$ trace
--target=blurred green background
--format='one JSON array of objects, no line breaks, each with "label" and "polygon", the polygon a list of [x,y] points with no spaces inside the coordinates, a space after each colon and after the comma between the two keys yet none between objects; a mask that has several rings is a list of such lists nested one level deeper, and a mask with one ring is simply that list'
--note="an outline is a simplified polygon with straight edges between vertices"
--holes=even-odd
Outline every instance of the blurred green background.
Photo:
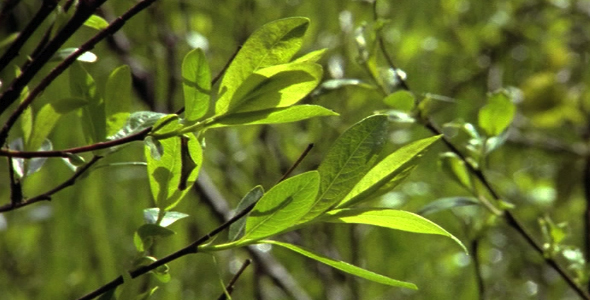
[{"label": "blurred green background", "polygon": [[[397,67],[405,71],[410,87],[419,95],[430,93],[441,100],[432,116],[439,126],[456,120],[477,123],[477,110],[485,104],[487,93],[502,88],[511,88],[518,110],[506,145],[489,156],[486,173],[538,241],[543,239],[537,219],[548,216],[556,223],[566,222],[564,243],[575,249],[583,246],[584,190],[584,163],[589,136],[590,94],[587,83],[589,78],[590,0],[393,1],[380,0],[377,9],[386,46]],[[226,283],[245,258],[255,256],[254,263],[237,283],[233,299],[478,299],[477,276],[472,259],[451,241],[441,237],[410,234],[370,227],[329,224],[307,228],[281,238],[382,274],[417,284],[420,291],[393,288],[354,278],[282,249],[257,248],[219,253],[215,258],[204,253],[182,258],[170,264],[172,280],[164,285],[146,275],[137,282],[162,285],[151,299],[216,299],[222,292],[220,278]],[[239,45],[259,26],[282,17],[305,16],[312,21],[301,53],[328,47],[322,62],[325,79],[354,78],[370,83],[370,77],[357,63],[355,33],[360,26],[375,26],[372,1],[250,0],[220,0],[216,1],[160,0],[128,22],[122,30],[93,50],[99,61],[84,64],[102,89],[111,70],[125,63],[130,65],[136,78],[134,110],[177,111],[183,104],[179,78],[182,58],[191,48],[204,48],[214,74],[220,71]],[[0,215],[0,299],[73,299],[93,290],[129,268],[135,252],[132,233],[143,223],[142,209],[153,206],[144,167],[106,167],[94,170],[75,185],[55,195],[52,202],[40,203]],[[258,183],[269,189],[310,142],[316,146],[296,171],[314,170],[335,138],[353,123],[386,107],[378,90],[353,85],[324,93],[306,100],[333,109],[342,115],[292,124],[216,130],[207,132],[204,170],[219,193],[210,204],[198,192],[190,193],[176,209],[191,216],[171,226],[178,234],[156,243],[157,258],[181,248],[220,224],[219,213],[235,207],[240,198]],[[477,239],[486,299],[578,299],[562,280],[513,230],[478,207],[466,207],[427,216],[468,244]],[[409,180],[371,204],[414,211],[439,198],[469,195],[437,168],[437,154],[446,150],[441,143],[426,155]],[[25,195],[32,196],[47,191],[73,174],[60,159],[49,159],[44,168],[24,182]],[[66,114],[50,136],[56,150],[85,145],[77,114]],[[0,40],[22,29],[38,9],[39,1],[22,0],[0,24]],[[407,142],[430,135],[417,124],[392,124],[387,154]],[[68,73],[61,75],[34,104],[34,111],[46,102],[69,97]],[[137,142],[104,159],[100,164],[144,160],[142,144]],[[133,1],[107,1],[98,14],[110,21],[133,5]],[[68,40],[67,47],[77,47],[97,32],[85,27]],[[42,35],[47,21],[26,45],[16,62],[20,66]],[[7,204],[11,195],[6,171],[0,181],[0,199]],[[4,84],[14,78],[14,68],[7,68],[0,76]],[[465,138],[458,134],[452,141],[464,148]],[[377,66],[387,70],[386,61],[379,57]],[[19,130],[12,130],[11,139],[19,138]],[[8,169],[4,158],[0,170]],[[57,65],[51,62],[44,72]]]}]

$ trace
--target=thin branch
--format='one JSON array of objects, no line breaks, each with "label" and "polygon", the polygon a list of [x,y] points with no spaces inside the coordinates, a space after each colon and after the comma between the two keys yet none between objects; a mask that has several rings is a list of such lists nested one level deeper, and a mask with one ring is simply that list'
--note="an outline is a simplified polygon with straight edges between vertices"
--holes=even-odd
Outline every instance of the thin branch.
[{"label": "thin branch", "polygon": [[[221,225],[187,246],[171,254],[148,265],[141,267],[129,272],[130,277],[134,278],[147,273],[157,268],[186,255],[190,254],[194,254],[198,252],[198,247],[206,242],[218,234],[249,213],[253,209],[257,202],[256,201],[242,211]],[[99,296],[106,292],[115,288],[124,283],[123,276],[120,276],[115,279],[92,292],[77,299],[80,300],[89,300]]]},{"label": "thin branch", "polygon": [[0,149],[0,156],[6,156],[22,158],[49,157],[62,157],[66,158],[73,154],[94,151],[113,147],[135,141],[141,141],[146,137],[151,130],[151,126],[139,132],[120,139],[98,143],[90,145],[61,150],[47,151],[17,151],[5,149]]},{"label": "thin branch", "polygon": [[32,34],[41,24],[57,5],[58,1],[54,0],[43,0],[40,9],[23,30],[19,34],[17,38],[0,58],[0,73],[9,64],[11,60],[18,56],[20,50],[24,44],[30,37]]},{"label": "thin branch", "polygon": [[234,289],[234,286],[237,281],[241,275],[250,264],[251,264],[252,260],[250,259],[246,259],[238,271],[227,285],[224,292],[218,298],[218,300],[226,300],[228,295],[231,295]]},{"label": "thin branch", "polygon": [[480,242],[478,238],[471,239],[470,248],[471,256],[474,266],[475,275],[477,283],[478,289],[478,300],[485,300],[485,285],[483,277],[482,272],[481,264],[479,256],[479,246]]},{"label": "thin branch", "polygon": [[[18,99],[23,89],[60,48],[84,23],[92,14],[96,8],[107,0],[87,0],[85,1],[80,1],[72,17],[49,43],[41,52],[38,56],[34,58],[25,70],[15,79],[4,93],[0,97],[0,114],[3,114],[8,108],[8,107]],[[50,78],[45,86],[55,78],[50,75],[45,78]],[[0,134],[0,144],[3,144],[5,138]],[[90,49],[87,49],[73,58],[75,58]],[[59,65],[63,65],[65,62]],[[40,89],[37,93],[41,91]]]},{"label": "thin branch", "polygon": [[[544,255],[543,248],[535,241],[533,237],[513,214],[510,210],[504,210],[502,215],[508,225],[518,232],[521,237],[525,239],[532,248],[543,257],[545,263],[552,267],[581,298],[590,300],[590,295],[576,283],[574,279],[567,273],[568,272],[552,258]],[[464,154],[448,140],[429,118],[425,118],[423,125],[435,135],[442,135],[442,140],[445,145],[463,161],[471,173],[480,181],[491,196],[497,201],[501,201],[500,195],[491,185],[481,170],[475,167],[469,162]],[[396,69],[392,59],[390,58],[386,49],[381,35],[379,35],[380,50],[386,58],[391,68]],[[408,91],[411,91],[404,79],[395,72],[394,72],[402,88]]]},{"label": "thin branch", "polygon": [[41,201],[50,201],[52,195],[70,186],[74,185],[77,179],[93,165],[97,162],[103,157],[100,156],[94,156],[91,161],[76,170],[72,177],[71,177],[61,184],[54,188],[44,193],[21,202],[14,202],[14,201],[9,204],[0,207],[0,212],[4,212],[9,211],[25,206]]},{"label": "thin branch", "polygon": [[295,162],[293,164],[283,175],[279,180],[278,182],[280,182],[286,179],[299,165],[303,160],[309,153],[313,147],[315,145],[312,143],[310,143]]},{"label": "thin branch", "polygon": [[[47,86],[73,63],[82,54],[94,48],[94,46],[108,36],[116,32],[132,17],[152,4],[156,0],[143,0],[135,5],[97,34],[81,46],[48,74],[30,93],[10,116],[0,132],[0,145],[5,142],[9,131],[22,113],[32,102]],[[49,59],[46,53],[53,55],[56,51],[51,52],[55,47],[59,47],[62,44],[56,45],[58,38],[62,36],[64,31],[69,30],[75,30],[79,27],[77,22],[80,22],[80,26],[104,0],[97,0],[93,1],[81,1],[71,21],[67,23],[63,30],[50,43],[21,76],[17,77],[10,87],[0,98],[0,114],[4,112],[18,97],[24,87],[32,77]],[[91,5],[81,5],[87,2],[93,3]],[[67,33],[68,37],[73,33]]]},{"label": "thin branch", "polygon": [[[583,178],[584,198],[585,198],[586,206],[584,214],[584,254],[587,262],[590,261],[590,156],[585,158]],[[587,288],[590,291],[590,283],[589,281]]]}]

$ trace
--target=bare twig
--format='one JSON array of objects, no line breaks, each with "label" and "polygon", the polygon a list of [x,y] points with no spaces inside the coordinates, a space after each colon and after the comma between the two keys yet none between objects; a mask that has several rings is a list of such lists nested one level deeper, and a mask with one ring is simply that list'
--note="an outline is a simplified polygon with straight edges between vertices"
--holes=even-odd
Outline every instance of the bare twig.
[{"label": "bare twig", "polygon": [[[242,211],[224,223],[187,246],[171,254],[148,265],[141,267],[129,272],[130,277],[134,278],[147,273],[157,268],[186,255],[190,254],[194,254],[198,252],[198,247],[212,238],[246,215],[253,209],[256,204],[256,201]],[[115,288],[124,283],[123,276],[116,277],[117,278],[84,296],[77,299],[80,300],[89,300],[99,296],[106,292]]]},{"label": "bare twig", "polygon": [[218,298],[218,300],[226,300],[229,294],[230,296],[234,289],[234,286],[237,281],[246,268],[251,264],[252,260],[250,259],[246,259],[238,271],[227,285],[224,292]]},{"label": "bare twig", "polygon": [[[75,61],[82,54],[94,48],[95,45],[106,37],[116,32],[132,17],[152,4],[156,0],[143,0],[131,8],[118,18],[112,22],[108,26],[82,45],[49,73],[30,93],[10,116],[0,132],[0,145],[5,142],[9,131],[21,114],[46,87]],[[47,46],[21,76],[17,77],[6,92],[0,98],[0,114],[4,112],[18,97],[23,88],[49,59],[57,49],[73,33],[68,31],[76,31],[100,4],[106,0],[96,0],[94,1],[81,1],[72,20],[66,24],[64,28]]]},{"label": "bare twig", "polygon": [[93,165],[97,162],[103,157],[100,156],[94,156],[91,161],[79,168],[77,170],[70,178],[61,184],[54,188],[44,193],[34,197],[25,200],[20,202],[15,202],[13,201],[9,204],[0,207],[0,212],[4,212],[12,210],[35,203],[41,201],[47,201],[51,200],[51,196],[56,193],[70,186],[74,185],[77,179]]},{"label": "bare twig", "polygon": [[30,37],[34,31],[38,28],[45,19],[53,10],[56,6],[58,1],[54,0],[43,0],[40,9],[23,30],[19,34],[17,38],[0,58],[0,73],[8,65],[11,60],[18,56],[19,52],[21,48],[24,44]]}]

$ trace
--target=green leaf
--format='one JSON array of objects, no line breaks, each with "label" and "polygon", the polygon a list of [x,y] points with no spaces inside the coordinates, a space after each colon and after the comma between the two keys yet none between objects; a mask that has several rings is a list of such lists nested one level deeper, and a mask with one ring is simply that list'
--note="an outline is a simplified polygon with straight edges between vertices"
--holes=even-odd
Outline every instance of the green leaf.
[{"label": "green leaf", "polygon": [[516,108],[506,91],[502,91],[491,94],[488,98],[488,103],[479,111],[478,120],[479,127],[483,129],[489,137],[496,136],[502,133],[511,123],[515,113]]},{"label": "green leaf", "polygon": [[415,105],[415,99],[414,95],[410,92],[403,90],[392,93],[383,100],[385,104],[397,110],[408,112],[412,111]]},{"label": "green leaf", "polygon": [[374,86],[366,83],[358,79],[348,79],[344,78],[342,79],[333,79],[327,80],[321,83],[319,87],[312,93],[312,96],[317,96],[328,93],[328,92],[340,89],[346,87],[358,87],[366,89],[374,89]]},{"label": "green leaf", "polygon": [[451,178],[462,186],[469,191],[472,192],[474,188],[470,173],[464,161],[453,152],[446,152],[439,155],[439,164],[442,170],[448,174],[450,178]]},{"label": "green leaf", "polygon": [[289,62],[301,46],[303,37],[309,24],[309,19],[300,17],[281,19],[267,24],[253,33],[250,37],[244,44],[226,71],[224,76],[220,85],[219,93],[220,97],[216,104],[216,114],[220,115],[226,112],[229,103],[235,92],[242,83],[248,77],[255,71],[259,69]]},{"label": "green leaf", "polygon": [[226,108],[221,109],[216,113],[220,114],[245,112],[260,110],[277,107],[286,107],[294,104],[311,92],[320,82],[322,75],[322,69],[320,65],[313,63],[288,63],[257,70],[250,76],[245,81],[236,91],[233,97]]},{"label": "green leaf", "polygon": [[309,214],[304,217],[300,222],[304,222],[312,219],[324,212],[342,200],[375,163],[384,144],[387,133],[388,118],[383,115],[375,115],[366,118],[354,125],[342,134],[335,142],[320,165],[318,169],[321,178],[320,191],[316,200]]},{"label": "green leaf", "polygon": [[102,30],[108,27],[109,23],[101,17],[97,15],[93,14],[84,22],[84,26],[85,26],[98,30]]},{"label": "green leaf", "polygon": [[[47,157],[34,157],[36,158],[31,158],[28,162],[26,174],[26,176],[29,176],[41,169],[47,159]],[[37,151],[49,151],[53,150],[53,146],[50,140],[46,139],[47,140],[44,140],[41,146]]]},{"label": "green leaf", "polygon": [[135,300],[146,300],[150,298],[155,292],[160,287],[156,286],[138,295],[133,299]]},{"label": "green leaf", "polygon": [[182,63],[182,70],[183,86],[185,110],[185,117],[187,121],[192,122],[197,120],[205,115],[208,110],[210,101],[211,85],[211,73],[204,52],[200,49],[194,49],[185,56]]},{"label": "green leaf", "polygon": [[281,182],[269,190],[257,203],[253,210],[249,215],[246,221],[244,236],[240,239],[241,243],[262,239],[284,231],[292,226],[303,216],[309,211],[318,192],[319,184],[319,175],[317,171],[311,171],[290,178]]},{"label": "green leaf", "polygon": [[160,282],[165,283],[169,282],[171,280],[171,276],[169,272],[170,269],[168,265],[166,264],[161,266],[160,266],[155,269],[151,271],[152,275],[157,278]]},{"label": "green leaf", "polygon": [[[245,195],[238,204],[237,208],[235,210],[236,214],[240,213],[246,208],[257,201],[262,197],[264,193],[264,189],[260,186],[256,186]],[[246,217],[243,217],[230,225],[228,232],[228,236],[230,241],[234,241],[241,237],[246,223]]]},{"label": "green leaf", "polygon": [[131,106],[131,91],[132,85],[130,68],[125,65],[117,68],[111,72],[107,81],[104,98],[105,102],[106,128],[106,134],[109,136],[116,134],[125,124],[130,114]]},{"label": "green leaf", "polygon": [[104,103],[97,91],[97,88],[93,78],[79,63],[75,63],[70,66],[70,92],[73,97],[80,98],[88,101],[88,105],[84,106],[81,115],[86,138],[89,143],[93,143],[104,140],[106,136],[106,120]]},{"label": "green leaf", "polygon": [[[50,61],[53,62],[61,62],[73,53],[79,49],[77,48],[65,48],[58,51],[57,51]],[[96,62],[98,58],[97,55],[92,52],[88,51],[86,51],[77,57],[76,60],[80,62],[92,63]]]},{"label": "green leaf", "polygon": [[426,215],[453,208],[458,207],[468,206],[475,205],[480,205],[480,202],[476,198],[470,197],[445,197],[447,198],[442,198],[432,202],[426,205],[419,210],[416,214],[422,215]]},{"label": "green leaf", "polygon": [[401,148],[389,155],[369,171],[365,175],[336,207],[340,208],[349,207],[367,199],[383,187],[386,186],[388,190],[382,192],[387,192],[406,178],[418,163],[420,158],[441,136],[435,136],[416,141]]},{"label": "green leaf", "polygon": [[170,115],[168,114],[160,113],[148,111],[138,111],[131,114],[126,121],[124,126],[116,133],[108,137],[107,140],[113,140],[120,139],[139,132],[147,128],[151,127],[159,120],[164,117]]},{"label": "green leaf", "polygon": [[326,52],[328,50],[327,48],[323,48],[315,51],[310,52],[298,58],[293,61],[294,63],[311,62],[316,62],[320,60]]},{"label": "green leaf", "polygon": [[102,294],[98,299],[99,300],[115,300],[117,299],[115,295],[116,288],[112,288],[114,289],[111,289]]},{"label": "green leaf", "polygon": [[[198,175],[198,172],[202,164],[202,150],[197,139],[192,134],[187,137],[175,137],[159,140],[163,150],[163,153],[159,160],[152,156],[149,147],[145,147],[145,154],[148,164],[147,168],[151,191],[158,208],[167,211],[173,208],[186,194],[194,183]],[[167,125],[170,126],[175,126],[174,122]],[[166,130],[166,125],[160,129]],[[181,141],[186,138],[185,142]]]},{"label": "green leaf", "polygon": [[45,141],[61,117],[69,112],[77,109],[83,107],[88,104],[88,101],[76,98],[69,98],[56,101],[46,104],[41,108],[35,117],[34,125],[31,136],[26,145],[26,149],[35,150],[39,149],[44,141]]},{"label": "green leaf", "polygon": [[417,286],[411,283],[397,280],[381,275],[345,262],[336,260],[319,255],[300,247],[291,244],[269,240],[264,240],[259,242],[279,246],[290,250],[322,263],[346,273],[375,282],[382,284],[396,287],[400,287],[417,290]]},{"label": "green leaf", "polygon": [[462,247],[466,253],[467,250],[461,241],[445,230],[441,227],[429,220],[416,214],[405,211],[382,208],[357,208],[355,209],[338,209],[326,212],[321,218],[320,221],[335,223],[364,224],[382,227],[409,232],[425,234],[432,234],[445,236],[453,240]]},{"label": "green leaf", "polygon": [[274,108],[257,111],[231,114],[220,118],[208,128],[215,128],[232,126],[247,125],[274,124],[294,122],[315,117],[328,116],[337,116],[338,114],[330,110],[320,106],[314,105],[298,105],[284,108]]},{"label": "green leaf", "polygon": [[154,224],[158,225],[162,227],[167,227],[177,221],[184,218],[188,217],[190,215],[179,212],[169,211],[165,212],[163,217],[159,224],[156,224],[160,212],[160,208],[147,208],[149,209],[144,209],[143,213],[144,217],[144,221],[148,224]]},{"label": "green leaf", "polygon": [[175,234],[175,232],[171,230],[161,226],[154,224],[144,224],[139,227],[134,236],[134,244],[137,250],[140,252],[146,251],[152,244],[154,239],[160,237],[166,237]]}]

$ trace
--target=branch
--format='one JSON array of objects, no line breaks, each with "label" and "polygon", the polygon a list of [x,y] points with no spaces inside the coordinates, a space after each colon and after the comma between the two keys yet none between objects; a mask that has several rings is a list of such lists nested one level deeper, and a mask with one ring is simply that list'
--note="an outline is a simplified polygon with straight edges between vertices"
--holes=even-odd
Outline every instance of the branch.
[{"label": "branch", "polygon": [[[520,234],[536,252],[539,253],[546,263],[554,269],[581,298],[590,300],[590,295],[576,283],[574,279],[568,274],[566,270],[557,263],[553,258],[545,256],[543,249],[533,237],[513,214],[510,210],[504,210],[502,214],[506,223]],[[483,173],[479,168],[475,168],[467,159],[463,153],[449,141],[447,137],[443,135],[442,131],[438,129],[430,119],[426,118],[423,122],[424,126],[435,135],[442,135],[442,140],[445,145],[463,161],[471,173],[480,181],[491,196],[497,201],[501,201],[500,195],[492,186]],[[378,35],[380,49],[391,68],[396,69],[394,64],[384,46],[385,46],[382,36]],[[394,72],[403,89],[411,92],[409,86],[403,78],[396,72]],[[376,7],[376,0],[373,5]]]},{"label": "branch", "polygon": [[[147,273],[159,267],[186,255],[190,254],[194,254],[198,252],[198,247],[227,228],[240,219],[245,216],[253,209],[257,202],[254,202],[249,206],[226,222],[187,246],[171,254],[148,265],[141,267],[129,272],[130,277],[134,278]],[[89,300],[99,296],[106,292],[115,288],[124,283],[123,276],[120,276],[115,279],[92,292],[77,299],[80,300]]]},{"label": "branch", "polygon": [[0,212],[4,212],[9,211],[25,206],[41,201],[50,201],[52,195],[70,186],[74,185],[77,179],[93,165],[97,162],[103,157],[100,156],[94,156],[93,159],[83,166],[78,169],[70,178],[61,184],[51,190],[39,195],[20,202],[11,201],[11,203],[5,205],[0,207]]},{"label": "branch", "polygon": [[226,300],[229,294],[230,296],[232,292],[233,292],[235,283],[236,283],[239,278],[246,268],[251,264],[252,260],[250,259],[246,259],[238,271],[231,280],[225,288],[225,290],[223,294],[218,297],[218,300]]},{"label": "branch", "polygon": [[[23,112],[32,102],[47,86],[73,63],[82,54],[94,48],[96,44],[108,36],[116,32],[132,17],[152,4],[156,0],[143,0],[131,8],[118,18],[112,22],[107,27],[91,38],[56,67],[36,86],[11,115],[0,132],[0,144],[4,144],[11,128]],[[0,114],[2,114],[18,97],[24,87],[37,72],[49,59],[73,32],[68,32],[68,30],[74,31],[84,23],[84,22],[100,4],[106,0],[81,1],[73,17],[53,40],[49,44],[27,69],[21,76],[17,77],[9,88],[4,94],[0,96]],[[93,5],[83,5],[88,2]]]},{"label": "branch", "polygon": [[58,1],[56,0],[43,0],[40,9],[18,36],[16,39],[6,51],[0,58],[0,73],[9,64],[11,60],[18,56],[20,50],[24,44],[30,37],[33,33],[53,10],[56,6]]}]

